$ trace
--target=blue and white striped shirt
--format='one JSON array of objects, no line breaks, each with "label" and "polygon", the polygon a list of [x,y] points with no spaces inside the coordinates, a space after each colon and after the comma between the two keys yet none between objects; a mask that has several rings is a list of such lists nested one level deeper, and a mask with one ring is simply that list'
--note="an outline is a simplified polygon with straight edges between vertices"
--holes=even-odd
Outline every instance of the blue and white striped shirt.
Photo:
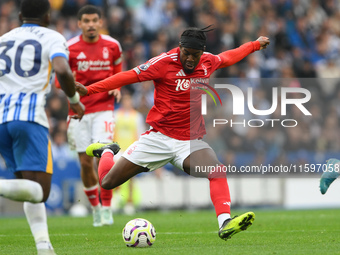
[{"label": "blue and white striped shirt", "polygon": [[24,24],[23,26],[14,29],[0,37],[0,124],[16,120],[35,122],[48,128],[48,122],[44,107],[46,102],[46,95],[51,89],[50,81],[52,69],[51,61],[54,57],[61,56],[68,58],[68,51],[65,38],[57,32],[47,28],[32,24]]}]

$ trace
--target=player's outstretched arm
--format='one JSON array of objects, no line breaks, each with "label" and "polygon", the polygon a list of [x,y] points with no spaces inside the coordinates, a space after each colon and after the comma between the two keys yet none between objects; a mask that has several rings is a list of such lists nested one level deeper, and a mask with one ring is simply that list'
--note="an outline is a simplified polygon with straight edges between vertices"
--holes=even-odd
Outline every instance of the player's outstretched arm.
[{"label": "player's outstretched arm", "polygon": [[121,72],[114,75],[101,81],[97,82],[86,87],[79,83],[76,84],[76,88],[78,92],[81,96],[94,94],[97,93],[104,92],[120,88],[122,86],[134,83],[139,82],[136,72],[132,70],[128,70],[130,71]]},{"label": "player's outstretched arm", "polygon": [[78,93],[76,91],[74,78],[66,58],[62,57],[55,57],[52,61],[52,65],[56,74],[57,78],[59,82],[60,86],[67,96],[70,102],[70,106],[72,110],[77,114],[71,118],[80,119],[81,119],[85,113],[85,109],[84,105],[80,102],[80,98]]},{"label": "player's outstretched arm", "polygon": [[234,64],[238,62],[247,56],[255,51],[259,50],[264,49],[268,46],[270,42],[268,37],[261,36],[255,41],[246,43],[237,48],[223,52],[218,55],[221,59],[221,63],[219,67],[219,68],[223,68]]}]

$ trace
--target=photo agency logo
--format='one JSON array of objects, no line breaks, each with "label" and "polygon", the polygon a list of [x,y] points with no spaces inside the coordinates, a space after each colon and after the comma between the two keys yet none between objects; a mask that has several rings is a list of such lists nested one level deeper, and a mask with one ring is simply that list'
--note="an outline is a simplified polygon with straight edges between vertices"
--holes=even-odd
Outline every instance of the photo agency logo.
[{"label": "photo agency logo", "polygon": [[[273,87],[272,90],[271,107],[268,109],[256,109],[254,105],[254,92],[252,87],[248,87],[246,93],[237,86],[230,84],[216,84],[213,86],[203,83],[199,83],[203,86],[198,88],[206,93],[201,94],[201,115],[208,115],[207,96],[208,94],[214,102],[217,107],[217,103],[211,91],[216,95],[222,107],[221,95],[223,99],[222,93],[230,92],[232,99],[232,116],[246,116],[246,111],[251,113],[255,118],[247,119],[249,118],[237,118],[237,122],[235,119],[217,118],[212,119],[213,128],[219,125],[228,125],[231,127],[237,125],[252,127],[261,127],[270,125],[272,127],[279,124],[283,127],[294,127],[298,125],[298,120],[293,118],[288,118],[287,113],[287,109],[289,105],[297,107],[304,116],[310,116],[312,115],[304,105],[311,99],[311,92],[305,88],[297,87]],[[278,108],[279,107],[281,118],[269,118]],[[220,95],[215,89],[220,89]]]}]

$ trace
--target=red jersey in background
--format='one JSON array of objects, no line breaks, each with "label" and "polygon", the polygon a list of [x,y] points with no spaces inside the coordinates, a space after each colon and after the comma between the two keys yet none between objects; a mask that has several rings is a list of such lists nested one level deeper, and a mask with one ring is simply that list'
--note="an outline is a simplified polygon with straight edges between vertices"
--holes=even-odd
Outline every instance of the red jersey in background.
[{"label": "red jersey in background", "polygon": [[[121,71],[122,67],[122,49],[119,42],[113,38],[107,35],[100,35],[98,41],[94,43],[88,43],[83,40],[81,35],[68,40],[67,44],[70,52],[69,58],[69,62],[72,72],[76,71],[76,81],[86,86],[106,78]],[[82,97],[80,101],[85,105],[85,114],[101,111],[112,110],[114,109],[114,96],[107,93],[109,92],[104,92],[96,94],[90,96]],[[69,115],[74,115],[74,112],[70,108]],[[59,85],[56,78],[56,85]]]}]

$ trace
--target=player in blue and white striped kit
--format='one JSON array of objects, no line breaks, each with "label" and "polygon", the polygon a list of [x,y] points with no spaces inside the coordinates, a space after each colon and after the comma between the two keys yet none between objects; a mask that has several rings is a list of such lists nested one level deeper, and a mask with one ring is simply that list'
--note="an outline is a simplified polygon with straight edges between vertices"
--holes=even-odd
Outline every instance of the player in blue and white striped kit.
[{"label": "player in blue and white striped kit", "polygon": [[48,0],[22,0],[19,17],[24,24],[20,27],[16,28],[0,37],[0,153],[3,157],[9,170],[13,171],[18,179],[14,180],[0,180],[0,196],[15,200],[24,202],[24,211],[36,243],[38,254],[55,254],[49,238],[46,216],[46,211],[44,203],[47,199],[50,191],[52,172],[52,163],[51,144],[49,139],[48,122],[44,108],[46,95],[51,90],[50,79],[52,69],[54,69],[62,88],[70,100],[70,106],[76,113],[75,118],[81,119],[84,113],[84,107],[79,100],[79,95],[75,90],[75,84],[72,73],[68,64],[68,51],[64,37],[60,34],[45,27],[49,24],[50,5]]}]

